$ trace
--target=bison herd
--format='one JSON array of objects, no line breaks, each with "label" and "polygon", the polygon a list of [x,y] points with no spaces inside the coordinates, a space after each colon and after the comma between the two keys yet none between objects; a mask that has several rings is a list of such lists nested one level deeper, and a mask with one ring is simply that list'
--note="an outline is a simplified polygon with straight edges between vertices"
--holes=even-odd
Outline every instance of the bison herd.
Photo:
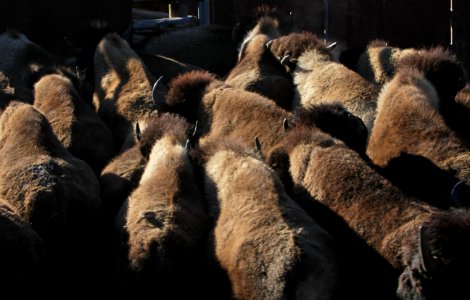
[{"label": "bison herd", "polygon": [[19,32],[9,31],[0,34],[0,277],[4,293],[48,295],[79,295],[150,296],[171,299],[467,299],[470,276],[470,133],[470,85],[462,63],[444,47],[399,49],[379,40],[370,42],[359,55],[344,61],[347,52],[309,32],[284,33],[276,10],[260,8],[258,18],[239,45],[238,57],[232,52],[230,32],[214,26],[187,28],[146,38],[137,45],[106,28],[95,28],[99,38],[93,48],[80,51],[93,55],[64,60],[54,56]]}]

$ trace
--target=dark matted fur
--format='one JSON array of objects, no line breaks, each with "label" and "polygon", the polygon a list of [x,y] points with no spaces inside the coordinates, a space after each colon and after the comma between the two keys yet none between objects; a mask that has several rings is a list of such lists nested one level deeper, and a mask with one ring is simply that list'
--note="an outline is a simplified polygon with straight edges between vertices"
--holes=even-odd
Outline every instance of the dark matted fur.
[{"label": "dark matted fur", "polygon": [[213,145],[205,165],[205,194],[209,207],[209,215],[216,223],[214,230],[214,249],[215,255],[221,266],[227,273],[232,285],[233,297],[237,299],[332,299],[337,281],[335,249],[329,235],[287,196],[277,175],[255,155],[248,151],[239,150],[245,146],[232,147],[234,142],[226,143],[220,141]]},{"label": "dark matted fur", "polygon": [[156,113],[156,106],[153,100],[152,93],[152,87],[155,81],[141,60],[127,42],[116,34],[107,34],[97,46],[94,59],[95,75],[95,87],[93,99],[93,103],[98,113],[105,123],[113,132],[115,142],[117,149],[123,150],[129,147],[127,139],[134,134],[133,123],[147,117],[152,114]]},{"label": "dark matted fur", "polygon": [[[159,290],[170,292],[175,295],[188,293],[194,297],[193,290],[175,290],[181,285],[189,287],[191,283],[199,280],[193,277],[203,273],[201,263],[204,259],[205,242],[208,233],[207,220],[201,195],[196,184],[193,167],[185,146],[188,135],[189,124],[183,118],[173,115],[167,114],[160,117],[158,122],[151,124],[156,127],[151,132],[155,140],[146,166],[138,187],[132,192],[127,202],[127,210],[118,222],[124,226],[120,228],[123,236],[127,236],[125,251],[126,255],[122,266],[124,271],[130,272],[138,284],[144,286],[158,280],[162,285]],[[149,291],[153,289],[148,285]]]},{"label": "dark matted fur", "polygon": [[379,92],[379,87],[369,82],[355,72],[343,65],[334,61],[330,53],[323,43],[316,37],[308,32],[302,34],[292,34],[274,41],[271,48],[275,55],[280,55],[280,57],[289,53],[294,60],[293,75],[296,93],[293,103],[293,108],[304,107],[314,104],[325,103],[329,103],[338,101],[342,103],[348,111],[361,118],[369,131],[371,130],[375,116],[377,96]]},{"label": "dark matted fur", "polygon": [[241,47],[239,55],[239,60],[237,64],[231,71],[225,80],[226,83],[232,86],[258,93],[268,98],[273,100],[280,106],[286,109],[291,109],[294,93],[294,89],[291,76],[287,73],[285,69],[267,48],[266,43],[271,40],[280,37],[277,20],[267,16],[262,16],[256,25],[247,35]]},{"label": "dark matted fur", "polygon": [[[58,60],[59,59],[38,45],[31,41],[23,34],[13,30],[8,30],[0,35],[0,53],[2,53],[2,57],[0,60],[0,69],[11,81],[13,87],[17,89],[33,89],[34,84],[43,76],[47,74],[60,74],[68,77],[78,86],[80,85],[77,76]],[[24,101],[26,99],[20,99]]]},{"label": "dark matted fur", "polygon": [[101,170],[114,154],[114,148],[112,132],[106,126],[94,110],[89,105],[82,101],[70,80],[63,76],[59,75],[46,75],[35,84],[35,97],[34,106],[45,115],[52,127],[54,133],[61,142],[64,147],[74,156],[83,160],[90,165],[96,174],[100,174]]},{"label": "dark matted fur", "polygon": [[368,131],[361,119],[347,111],[341,103],[338,102],[313,105],[306,108],[301,108],[295,112],[294,123],[299,123],[305,126],[312,127],[317,127],[321,130],[331,135],[336,138],[341,140],[352,149],[361,154],[365,154],[368,136]]},{"label": "dark matted fur", "polygon": [[452,131],[446,123],[439,111],[439,98],[432,84],[424,78],[423,74],[415,70],[407,69],[399,72],[390,83],[385,86],[379,98],[377,118],[368,143],[367,153],[374,163],[382,167],[387,165],[390,160],[404,153],[421,156],[429,160],[438,167],[463,180],[467,179],[470,175],[470,157],[469,146]]},{"label": "dark matted fur", "polygon": [[12,207],[2,199],[0,202],[0,226],[2,229],[0,232],[0,262],[2,266],[0,273],[0,278],[4,287],[4,292],[21,293],[21,289],[25,284],[31,287],[37,288],[35,283],[42,282],[37,276],[43,276],[45,262],[46,250],[43,241],[33,229],[19,217]]},{"label": "dark matted fur", "polygon": [[199,121],[197,134],[202,137],[201,143],[219,140],[223,137],[229,137],[247,146],[255,145],[255,138],[258,137],[261,143],[261,149],[264,155],[268,153],[268,149],[278,143],[284,134],[283,123],[284,118],[292,118],[291,114],[279,107],[272,101],[258,94],[234,88],[226,85],[222,82],[213,79],[211,75],[205,72],[192,72],[175,79],[170,88],[167,98],[167,111],[183,115],[191,123]]},{"label": "dark matted fur", "polygon": [[[416,243],[421,225],[436,232],[436,240],[426,235],[424,241],[433,245],[431,249],[436,249],[440,247],[452,247],[460,242],[460,235],[448,235],[444,229],[451,223],[452,228],[460,227],[466,237],[470,232],[470,227],[466,225],[462,226],[459,218],[447,217],[443,218],[442,215],[458,213],[452,211],[445,213],[412,197],[407,196],[374,170],[356,153],[342,143],[319,131],[313,131],[309,128],[301,126],[292,129],[276,151],[278,159],[282,152],[286,154],[290,162],[289,170],[296,189],[300,192],[304,190],[316,201],[320,202],[341,217],[357,234],[386,259],[397,270],[403,273],[402,277],[406,276],[412,266],[416,276],[422,278],[424,272],[414,267],[415,262],[410,261],[410,257],[419,258],[420,249]],[[465,251],[444,257],[454,264],[467,263],[468,259]],[[454,276],[459,275],[447,266],[442,269]],[[447,279],[433,277],[440,287]],[[462,209],[461,214],[466,215],[465,219],[469,219],[468,212]],[[433,295],[425,293],[428,298]],[[468,280],[468,274],[464,279]]]}]

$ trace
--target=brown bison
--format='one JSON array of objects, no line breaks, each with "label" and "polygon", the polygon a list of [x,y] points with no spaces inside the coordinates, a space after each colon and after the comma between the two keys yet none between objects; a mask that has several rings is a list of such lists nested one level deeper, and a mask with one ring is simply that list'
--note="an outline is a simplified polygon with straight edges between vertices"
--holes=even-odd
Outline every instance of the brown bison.
[{"label": "brown bison", "polygon": [[368,44],[366,49],[360,56],[356,68],[358,73],[368,80],[382,85],[391,80],[395,74],[397,65],[398,65],[401,58],[406,56],[415,54],[418,51],[414,49],[401,49],[397,47],[390,47],[387,42],[380,40],[374,40]]},{"label": "brown bison", "polygon": [[392,158],[398,157],[402,153],[421,156],[428,159],[440,168],[449,172],[462,180],[466,180],[470,175],[470,154],[468,145],[454,132],[450,129],[439,110],[441,101],[433,85],[426,79],[422,73],[412,69],[405,69],[397,74],[391,82],[384,87],[378,100],[377,118],[368,143],[367,153],[374,163],[380,166],[387,166]]},{"label": "brown bison", "polygon": [[230,72],[225,81],[229,85],[257,93],[275,101],[280,106],[286,109],[290,110],[292,105],[292,99],[294,95],[294,90],[291,76],[288,74],[280,63],[267,48],[266,43],[281,36],[278,30],[278,20],[264,14],[259,20],[256,26],[247,34],[239,51],[239,59],[237,64]]},{"label": "brown bison", "polygon": [[263,154],[267,154],[269,149],[279,142],[284,132],[283,125],[283,120],[292,117],[290,113],[277,106],[273,101],[254,93],[227,86],[222,82],[215,79],[213,75],[206,72],[194,71],[178,77],[171,84],[165,99],[159,101],[161,110],[180,114],[193,124],[197,121],[199,122],[197,135],[202,137],[200,144],[220,139],[222,137],[228,137],[246,145],[252,145],[257,136],[261,142]]},{"label": "brown bison", "polygon": [[[122,272],[129,272],[131,277],[142,287],[157,280],[161,292],[168,291],[174,296],[180,293],[194,296],[194,290],[189,291],[184,289],[191,287],[191,282],[196,282],[198,274],[202,273],[201,262],[205,260],[205,243],[208,232],[207,225],[207,220],[201,195],[196,184],[194,171],[186,146],[190,125],[182,118],[174,115],[164,114],[146,130],[152,132],[155,142],[151,147],[148,161],[138,187],[133,192],[124,206],[124,210],[118,218],[124,245],[123,249],[125,257],[120,267]],[[187,287],[182,290],[177,290],[181,285]]]},{"label": "brown bison", "polygon": [[82,101],[74,87],[69,79],[60,75],[46,75],[35,84],[35,94],[34,107],[45,115],[52,127],[54,133],[61,142],[64,147],[74,156],[83,160],[90,165],[96,174],[100,174],[101,170],[114,154],[113,150],[114,146],[111,132],[91,107]]},{"label": "brown bison", "polygon": [[216,224],[214,230],[214,239],[215,255],[221,266],[227,273],[231,283],[234,299],[332,299],[336,290],[337,268],[334,244],[329,234],[312,219],[288,196],[275,172],[262,161],[257,154],[245,150],[246,147],[227,142],[221,142],[205,148],[206,162],[204,167],[206,175],[205,184],[210,216]]},{"label": "brown bison", "polygon": [[[51,258],[51,267],[56,273],[58,282],[69,288],[78,282],[72,278],[81,278],[86,270],[93,265],[96,224],[96,218],[101,203],[99,193],[99,183],[91,168],[84,162],[72,156],[61,144],[54,134],[50,125],[45,117],[31,105],[16,102],[12,102],[3,113],[0,120],[0,196],[16,210],[20,218],[29,224],[43,238]],[[87,282],[91,277],[87,276]]]},{"label": "brown bison", "polygon": [[306,32],[304,33],[295,33],[278,38],[271,43],[270,49],[276,57],[280,58],[282,63],[287,65],[287,68],[292,71],[297,94],[294,100],[293,107],[305,107],[312,104],[325,103],[329,103],[335,101],[340,101],[346,108],[350,112],[361,118],[370,132],[374,121],[377,97],[379,92],[379,88],[342,64],[333,61],[329,50],[319,38],[311,33]]},{"label": "brown bison", "polygon": [[[271,163],[288,166],[296,192],[300,195],[304,192],[311,196],[309,200],[320,204],[339,217],[359,237],[384,258],[397,272],[401,273],[398,288],[398,295],[404,299],[446,299],[445,293],[465,293],[465,286],[456,284],[468,279],[467,267],[470,262],[467,253],[470,249],[470,213],[466,210],[457,210],[441,211],[402,192],[374,170],[366,161],[340,141],[310,126],[296,126],[288,132],[286,138],[271,154],[270,159]],[[446,284],[451,284],[456,290],[448,290]],[[376,295],[383,300],[384,295]],[[398,275],[394,281],[398,284]]]},{"label": "brown bison", "polygon": [[108,34],[102,40],[96,49],[94,61],[95,65],[95,90],[93,99],[93,103],[98,113],[108,127],[112,130],[117,148],[123,150],[131,146],[135,141],[133,134],[135,123],[157,112],[156,107],[153,101],[152,92],[152,86],[155,80],[136,53],[131,48],[128,43],[116,34]]}]

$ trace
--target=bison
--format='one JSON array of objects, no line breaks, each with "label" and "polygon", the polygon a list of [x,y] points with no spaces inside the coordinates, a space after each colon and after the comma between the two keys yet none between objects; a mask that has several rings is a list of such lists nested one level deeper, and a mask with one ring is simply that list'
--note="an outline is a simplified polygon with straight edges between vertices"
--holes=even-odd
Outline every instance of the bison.
[{"label": "bison", "polygon": [[232,142],[220,141],[204,148],[205,192],[210,218],[215,222],[213,247],[217,259],[221,266],[227,273],[231,283],[234,299],[285,299],[289,298],[314,299],[332,299],[335,293],[337,277],[337,269],[334,243],[329,234],[312,219],[288,196],[275,172],[262,161],[257,153],[247,150],[245,146]]},{"label": "bison", "polygon": [[437,166],[462,180],[466,180],[470,174],[470,153],[467,145],[454,131],[449,128],[439,110],[441,101],[433,85],[425,78],[423,73],[413,69],[405,69],[396,74],[393,80],[384,87],[379,98],[377,112],[377,118],[368,142],[367,154],[376,165],[383,166],[388,165],[391,159],[397,157],[402,153],[421,156],[428,159]]},{"label": "bison", "polygon": [[[287,167],[294,186],[294,194],[301,196],[304,192],[309,196],[307,201],[314,202],[316,206],[324,206],[332,214],[336,215],[360,238],[385,259],[394,270],[390,275],[398,274],[394,277],[399,297],[405,299],[443,299],[447,291],[446,284],[469,279],[466,270],[470,261],[466,253],[469,249],[470,243],[464,241],[470,237],[470,214],[466,209],[443,211],[403,193],[389,181],[378,173],[362,158],[342,142],[312,126],[299,125],[291,129],[282,142],[270,155],[270,163]],[[461,293],[465,294],[464,287],[451,284]],[[333,218],[322,222],[334,227],[338,225],[331,223]],[[385,295],[380,294],[376,298],[392,298],[391,294]],[[448,234],[456,231],[459,234]]]},{"label": "bison", "polygon": [[292,77],[288,74],[280,63],[267,48],[266,43],[281,36],[278,30],[278,20],[273,18],[268,15],[263,15],[259,20],[256,26],[247,34],[239,51],[239,57],[237,65],[232,69],[225,80],[225,83],[235,87],[258,93],[268,98],[273,100],[280,106],[285,109],[290,110],[292,105],[292,99],[294,95],[294,90],[292,81]]},{"label": "bison", "polygon": [[54,133],[61,142],[64,147],[74,156],[87,162],[98,175],[105,165],[111,158],[114,154],[113,150],[114,148],[112,134],[110,130],[99,117],[92,107],[83,102],[69,79],[63,76],[54,74],[55,75],[47,75],[40,79],[35,85],[35,94],[34,107],[45,115],[52,127]]},{"label": "bison", "polygon": [[[99,193],[99,183],[91,168],[84,162],[72,156],[59,142],[46,118],[31,105],[16,102],[12,102],[3,113],[0,120],[0,196],[14,208],[21,219],[28,223],[43,239],[51,258],[51,268],[57,276],[57,281],[70,288],[78,282],[73,279],[82,277],[87,269],[94,265],[96,253],[93,248],[96,241],[96,219],[101,203]],[[92,277],[87,276],[87,282]]]},{"label": "bison", "polygon": [[282,63],[287,65],[287,68],[292,71],[296,92],[293,107],[305,107],[311,104],[326,103],[334,101],[339,101],[345,106],[348,111],[361,118],[370,132],[374,121],[377,97],[379,92],[379,88],[342,64],[333,61],[331,55],[327,46],[312,33],[305,32],[303,33],[293,33],[289,35],[278,38],[271,43],[270,49],[275,56],[280,58]]},{"label": "bison", "polygon": [[136,53],[131,48],[128,43],[116,34],[107,34],[97,46],[94,59],[95,67],[95,90],[93,98],[93,103],[98,113],[105,123],[112,131],[117,149],[122,151],[128,148],[134,144],[135,140],[133,135],[135,123],[151,115],[156,113],[156,107],[152,95],[152,86],[155,80]]},{"label": "bison", "polygon": [[156,142],[151,147],[148,161],[138,186],[131,194],[117,220],[123,241],[123,260],[120,265],[121,271],[130,273],[131,280],[135,280],[141,288],[151,283],[149,290],[153,289],[155,282],[161,285],[159,289],[162,294],[170,293],[174,296],[180,293],[194,296],[195,290],[177,290],[182,285],[188,288],[199,279],[195,277],[202,273],[206,237],[208,233],[207,222],[202,196],[196,183],[194,170],[186,147],[190,126],[183,118],[174,115],[164,114],[146,130],[151,133]]},{"label": "bison", "polygon": [[277,106],[273,101],[254,93],[231,87],[218,80],[208,72],[200,71],[193,71],[177,77],[170,85],[168,93],[165,98],[158,101],[161,110],[179,114],[183,116],[191,123],[199,122],[197,134],[201,144],[216,140],[222,137],[229,137],[247,145],[252,145],[257,136],[261,142],[263,154],[267,154],[269,148],[278,143],[284,133],[283,120],[291,118],[291,113]]}]

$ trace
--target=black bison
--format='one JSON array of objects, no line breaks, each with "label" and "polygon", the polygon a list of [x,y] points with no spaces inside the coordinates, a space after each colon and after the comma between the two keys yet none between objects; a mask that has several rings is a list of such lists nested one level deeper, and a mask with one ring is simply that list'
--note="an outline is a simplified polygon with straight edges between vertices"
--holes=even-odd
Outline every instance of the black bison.
[{"label": "black bison", "polygon": [[295,33],[278,38],[271,43],[270,49],[274,55],[280,59],[292,73],[293,78],[297,93],[294,99],[293,107],[305,107],[312,104],[325,103],[329,103],[335,101],[340,101],[346,108],[350,112],[361,118],[370,132],[374,121],[377,97],[379,91],[379,87],[369,82],[355,72],[343,65],[334,61],[328,48],[318,37],[311,33],[306,32],[304,33]]},{"label": "black bison", "polygon": [[137,50],[146,52],[150,54],[156,54],[171,58],[184,63],[193,65],[222,77],[225,76],[236,63],[237,59],[237,44],[232,38],[232,29],[227,27],[216,25],[207,25],[177,29],[158,35],[152,36],[139,45],[135,45]]},{"label": "black bison", "polygon": [[[151,132],[155,142],[151,147],[148,161],[138,186],[132,193],[125,204],[117,220],[123,241],[123,256],[120,266],[122,272],[130,273],[131,280],[135,280],[141,288],[148,284],[154,285],[157,279],[160,292],[174,295],[185,294],[194,296],[195,290],[190,287],[203,272],[201,263],[205,260],[206,237],[208,233],[207,220],[201,194],[196,183],[193,167],[186,144],[191,126],[183,119],[175,115],[164,114],[146,130]],[[182,285],[185,289],[177,290]]]},{"label": "black bison", "polygon": [[[456,283],[468,279],[467,267],[470,262],[466,253],[470,248],[470,213],[465,209],[442,211],[403,193],[377,172],[362,158],[342,142],[311,126],[300,125],[293,128],[287,133],[285,140],[270,154],[270,163],[288,167],[294,186],[295,193],[308,193],[310,200],[321,204],[340,217],[356,234],[385,259],[400,275],[395,277],[398,288],[398,295],[404,299],[446,299],[445,293],[465,293],[465,287]],[[446,284],[451,284],[455,290],[449,291]]]},{"label": "black bison", "polygon": [[113,149],[114,149],[112,133],[103,122],[92,108],[82,100],[69,79],[60,75],[53,74],[42,77],[35,85],[35,94],[34,107],[45,115],[52,127],[54,133],[63,145],[72,155],[85,161],[92,167],[96,174],[100,174],[101,171],[114,154]]},{"label": "black bison", "polygon": [[232,142],[220,141],[204,148],[205,194],[211,219],[216,223],[213,234],[214,240],[215,255],[220,265],[227,273],[231,283],[234,299],[332,299],[335,293],[337,278],[337,268],[334,244],[329,234],[304,212],[285,192],[281,182],[275,172],[262,161],[258,154]]},{"label": "black bison", "polygon": [[131,48],[128,43],[116,34],[107,34],[98,45],[95,54],[94,62],[95,66],[95,89],[93,99],[93,103],[98,113],[105,123],[112,130],[117,149],[122,150],[126,149],[135,143],[134,130],[135,123],[157,112],[156,107],[153,101],[152,92],[152,86],[155,80],[136,53]]},{"label": "black bison", "polygon": [[232,69],[225,80],[226,83],[232,86],[258,93],[268,98],[273,100],[280,106],[288,110],[292,108],[292,99],[294,95],[294,89],[291,76],[287,73],[285,69],[268,49],[267,44],[272,40],[279,37],[278,25],[279,21],[267,15],[263,15],[259,20],[255,27],[248,33],[243,42],[239,51],[239,57],[237,65]]}]

